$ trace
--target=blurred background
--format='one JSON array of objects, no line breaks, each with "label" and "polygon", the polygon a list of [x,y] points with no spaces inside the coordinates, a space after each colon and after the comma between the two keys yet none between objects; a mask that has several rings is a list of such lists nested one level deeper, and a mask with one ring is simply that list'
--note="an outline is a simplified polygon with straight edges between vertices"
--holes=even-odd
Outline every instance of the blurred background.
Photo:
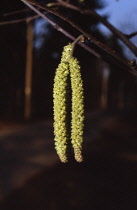
[{"label": "blurred background", "polygon": [[[0,119],[9,121],[37,119],[44,119],[48,117],[52,118],[52,90],[54,74],[60,60],[62,50],[64,45],[71,41],[59,32],[54,29],[51,25],[41,18],[37,18],[29,23],[25,21],[21,23],[9,24],[0,26],[1,32],[0,41],[1,45],[0,74]],[[102,62],[102,61],[78,46],[76,46],[75,55],[80,61],[82,68],[82,74],[84,82],[85,92],[86,111],[90,111],[109,108],[123,108],[127,107],[136,109],[136,79],[127,74],[124,73],[114,67]],[[88,1],[90,7],[94,9],[110,21],[116,27],[124,33],[129,34],[136,31],[136,25],[135,21],[137,17],[136,12],[136,6],[135,1],[130,2],[110,0],[112,1]],[[70,10],[64,9],[62,11],[79,24],[95,37],[104,42],[110,47],[130,60],[136,57],[118,40],[114,37],[112,33],[103,26],[97,19],[86,16],[83,19],[83,16]],[[16,13],[18,14],[6,14],[26,7],[20,2],[14,0],[13,2],[3,1],[1,8],[1,21],[8,20],[13,20],[33,15],[31,11]],[[72,33],[73,35],[78,36],[78,32],[58,19],[51,17]],[[137,39],[136,36],[132,38],[133,43],[136,43]],[[126,18],[130,13],[130,19]]]},{"label": "blurred background", "polygon": [[[73,161],[65,166],[60,163],[54,149],[53,122],[53,82],[56,69],[59,63],[63,47],[72,41],[54,29],[50,24],[41,18],[30,21],[26,21],[12,24],[0,25],[0,141],[0,159],[1,163],[0,176],[0,198],[2,205],[1,209],[11,209],[13,208],[33,210],[37,209],[44,210],[57,209],[61,210],[68,209],[100,209],[100,208],[121,210],[126,209],[135,209],[137,206],[135,196],[137,192],[137,183],[136,179],[137,171],[137,155],[136,151],[137,147],[137,79],[132,75],[104,62],[77,45],[75,49],[74,54],[80,62],[82,71],[82,77],[84,82],[85,100],[85,118],[84,151],[85,161],[79,166]],[[130,34],[137,31],[136,21],[137,19],[137,5],[136,0],[85,0],[86,7],[93,9],[99,14],[108,20],[114,26],[125,34]],[[61,8],[60,11],[90,33],[99,40],[123,56],[130,60],[136,58],[124,44],[120,41],[104,26],[94,17],[84,16],[71,10]],[[0,22],[15,20],[28,17],[35,14],[18,0],[6,0],[1,2],[0,11]],[[48,14],[50,18],[72,33],[76,37],[80,35],[78,32],[59,19],[53,16]],[[137,40],[137,35],[130,39],[136,46]],[[38,1],[45,4],[53,1],[48,0]],[[14,13],[13,11],[21,11],[25,12]],[[60,196],[65,200],[61,201]],[[45,197],[49,200],[45,202]]]}]

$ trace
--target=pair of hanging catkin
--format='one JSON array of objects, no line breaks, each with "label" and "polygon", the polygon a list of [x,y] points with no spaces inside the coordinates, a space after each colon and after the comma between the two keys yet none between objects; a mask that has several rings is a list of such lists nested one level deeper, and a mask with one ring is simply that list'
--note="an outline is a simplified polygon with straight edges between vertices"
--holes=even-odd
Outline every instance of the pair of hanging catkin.
[{"label": "pair of hanging catkin", "polygon": [[[78,60],[76,58],[72,57],[73,46],[72,44],[68,44],[68,45],[64,47],[62,55],[60,64],[56,70],[56,72],[54,80],[53,97],[53,101],[54,107],[53,106],[54,116],[54,126],[55,144],[55,148],[59,157],[62,162],[68,162],[68,156],[67,151],[70,143],[70,139],[68,138],[71,138],[71,143],[73,147],[74,151],[75,159],[76,161],[80,162],[83,160],[82,153],[83,135],[84,119],[84,100],[83,87],[83,83],[81,78],[80,67]],[[68,84],[70,78],[71,92],[71,136],[70,136],[68,128],[67,115],[68,108],[66,107],[68,106],[67,102],[68,96],[67,97],[68,91]]]}]

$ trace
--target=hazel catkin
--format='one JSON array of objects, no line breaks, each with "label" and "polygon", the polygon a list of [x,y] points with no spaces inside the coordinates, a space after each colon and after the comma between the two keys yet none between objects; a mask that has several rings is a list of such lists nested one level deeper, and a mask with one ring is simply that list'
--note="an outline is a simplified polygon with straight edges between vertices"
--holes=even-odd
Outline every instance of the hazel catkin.
[{"label": "hazel catkin", "polygon": [[81,76],[80,70],[80,66],[78,61],[76,58],[72,57],[69,61],[69,65],[71,81],[72,97],[72,111],[71,132],[71,142],[72,144],[74,149],[74,153],[76,161],[80,162],[83,160],[82,153],[83,136],[84,120],[84,99],[83,82]]},{"label": "hazel catkin", "polygon": [[84,119],[84,97],[83,84],[80,71],[80,66],[78,60],[71,55],[73,49],[72,44],[68,44],[68,45],[64,47],[62,55],[60,64],[56,70],[55,79],[54,77],[53,99],[54,122],[55,148],[59,157],[62,162],[66,162],[68,161],[67,152],[69,140],[68,138],[70,135],[68,134],[67,123],[67,95],[68,79],[70,76],[71,88],[71,123],[71,142],[74,150],[75,160],[80,163],[83,159],[82,154],[83,137]]},{"label": "hazel catkin", "polygon": [[65,45],[62,55],[61,62],[56,70],[55,78],[54,78],[53,97],[53,101],[54,121],[54,131],[55,139],[54,137],[55,143],[55,148],[59,157],[62,162],[66,162],[68,161],[67,154],[68,133],[67,132],[67,82],[69,74],[69,65],[67,61],[69,58],[71,53],[72,47],[70,44],[66,46]]}]

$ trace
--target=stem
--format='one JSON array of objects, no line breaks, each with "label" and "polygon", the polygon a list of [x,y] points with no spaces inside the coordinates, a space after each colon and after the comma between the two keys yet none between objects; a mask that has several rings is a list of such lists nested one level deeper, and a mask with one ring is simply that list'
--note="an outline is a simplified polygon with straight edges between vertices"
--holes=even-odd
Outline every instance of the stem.
[{"label": "stem", "polygon": [[[66,2],[67,1],[57,0],[60,4],[60,6],[64,6],[65,7],[76,11],[82,14],[85,14],[96,17],[101,23],[102,23],[114,34],[131,50],[134,54],[135,55],[137,56],[137,47],[128,40],[128,36],[126,36],[121,32],[117,29],[105,19],[96,12],[93,10],[86,9],[84,10],[78,7]],[[130,35],[129,38],[131,38]],[[134,37],[134,34],[133,35]]]},{"label": "stem", "polygon": [[[29,8],[35,12],[40,16],[47,21],[57,30],[63,34],[67,37],[74,41],[77,39],[72,35],[57,24],[52,20],[43,14],[46,14],[39,11],[39,10],[25,0],[20,0],[25,4],[29,7]],[[94,55],[99,58],[101,58],[100,54],[96,52],[96,51],[92,49],[88,46],[82,43],[79,43],[80,47],[81,46],[88,51]]]},{"label": "stem", "polygon": [[76,38],[74,42],[72,43],[72,47],[71,56],[70,57],[74,56],[73,55],[74,49],[76,44],[82,42],[83,43],[85,39],[83,35],[80,35],[80,36]]},{"label": "stem", "polygon": [[134,32],[130,34],[124,34],[124,36],[125,36],[129,39],[137,35],[137,32]]},{"label": "stem", "polygon": [[[85,36],[96,46],[96,50],[94,50],[88,46],[82,43],[79,43],[81,46],[93,54],[97,57],[109,63],[114,65],[120,69],[121,69],[132,74],[132,75],[137,76],[137,66],[132,67],[130,64],[130,61],[127,59],[122,57],[114,51],[88,34],[83,30],[81,31],[80,27],[78,27],[75,23],[69,21],[67,21],[69,20],[60,14],[60,17],[72,26],[76,29],[80,31]],[[49,22],[54,28],[62,33],[68,37],[73,40],[75,40],[74,36],[73,36],[47,17],[30,3],[29,4],[28,0],[20,0],[43,18]],[[41,6],[41,4],[39,7],[44,9],[45,11],[46,9],[44,8],[47,8],[48,13],[49,12],[57,16],[56,12],[44,6]],[[38,6],[40,4],[36,3],[35,3],[37,7]],[[30,1],[34,3],[35,1],[33,0]],[[71,25],[71,22],[74,24]]]},{"label": "stem", "polygon": [[9,16],[15,15],[16,14],[25,13],[31,10],[27,8],[27,9],[16,10],[11,12],[5,13],[3,15],[4,17]]},{"label": "stem", "polygon": [[15,20],[5,21],[0,22],[0,26],[5,25],[15,24],[23,22],[28,22],[35,19],[39,17],[39,15],[35,15],[27,18],[23,18]]},{"label": "stem", "polygon": [[[96,50],[93,51],[93,54],[105,61],[111,64],[115,65],[121,69],[125,71],[125,70],[137,76],[137,72],[136,71],[137,67],[134,67],[134,68],[129,65],[130,61],[122,57],[110,48],[105,45],[86,32],[80,27],[72,21],[65,17],[61,14],[49,8],[38,3],[34,0],[20,0],[23,2],[30,8],[42,17],[48,21],[58,30],[62,32],[62,28],[60,26],[58,29],[57,24],[56,24],[52,21],[46,17],[46,16],[33,6],[30,4],[32,4],[40,8],[45,10],[50,13],[61,18],[63,20],[68,23],[77,30],[85,36],[90,42],[96,46]],[[92,49],[90,48],[90,50],[94,50]],[[81,44],[82,46],[82,43]]]}]

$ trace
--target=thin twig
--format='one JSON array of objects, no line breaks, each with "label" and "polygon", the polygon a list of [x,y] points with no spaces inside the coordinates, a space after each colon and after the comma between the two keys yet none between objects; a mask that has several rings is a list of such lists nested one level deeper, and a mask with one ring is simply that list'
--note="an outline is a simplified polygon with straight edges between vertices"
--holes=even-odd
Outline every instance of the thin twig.
[{"label": "thin twig", "polygon": [[17,24],[15,23],[27,22],[31,21],[39,17],[39,15],[35,15],[30,17],[18,19],[16,20],[4,21],[0,22],[0,26],[4,25]]},{"label": "thin twig", "polygon": [[64,6],[64,7],[72,9],[81,13],[81,14],[85,14],[94,16],[95,17],[102,23],[122,41],[123,41],[128,48],[137,56],[137,47],[128,40],[128,38],[130,38],[133,36],[129,37],[126,34],[126,36],[121,32],[117,29],[105,19],[96,12],[93,10],[85,9],[85,10],[71,4],[66,2],[67,1],[57,0],[60,4],[60,6]]},{"label": "thin twig", "polygon": [[[97,57],[102,59],[106,61],[111,64],[115,64],[115,65],[123,70],[127,71],[131,73],[136,76],[137,76],[137,72],[135,71],[136,67],[137,66],[132,67],[134,66],[130,65],[130,61],[118,55],[114,52],[112,53],[107,50],[105,45],[101,44],[101,46],[99,41],[100,50],[101,48],[102,52],[98,52],[90,48],[84,44],[83,43],[79,43],[82,47],[89,51]],[[42,17],[46,20],[56,29],[68,37],[72,40],[75,40],[75,37],[74,37],[54,22],[45,16],[45,15],[32,5],[26,0],[20,0],[24,3],[31,9],[37,13],[38,15]],[[91,37],[90,36],[91,42],[93,42],[96,46],[95,40],[93,37],[93,41]],[[105,46],[105,50],[103,47]],[[40,8],[42,7],[41,5]],[[73,25],[75,25],[74,23]]]},{"label": "thin twig", "polygon": [[82,35],[80,35],[80,36],[76,38],[72,44],[72,45],[71,58],[73,55],[75,46],[77,45],[75,44],[82,43],[85,41],[85,37]]},{"label": "thin twig", "polygon": [[[43,14],[39,11],[37,9],[35,10],[31,8],[31,10],[34,10],[38,15],[33,16],[28,18],[24,18],[16,20],[8,21],[4,21],[0,22],[0,25],[6,25],[18,23],[26,21],[26,22],[29,21],[30,21],[41,16],[44,19],[50,23],[54,28],[62,33],[67,37],[74,41],[76,40],[76,38],[62,28],[47,17],[43,15],[47,13],[48,12],[44,12]],[[96,56],[96,57],[100,58],[100,55],[97,53],[92,49],[86,45],[82,43],[78,44],[80,45],[85,49]],[[31,5],[27,5],[28,7]]]},{"label": "thin twig", "polygon": [[123,34],[129,39],[137,35],[137,32],[134,32],[130,34]]},{"label": "thin twig", "polygon": [[127,63],[127,60],[120,56],[114,51],[108,47],[104,44],[99,41],[92,36],[86,32],[79,26],[77,24],[70,20],[69,19],[58,12],[49,8],[48,7],[44,5],[44,6],[39,3],[38,3],[34,0],[20,0],[24,2],[24,3],[26,2],[34,5],[49,12],[49,13],[54,14],[54,15],[59,17],[63,20],[68,23],[76,29],[88,39],[92,43],[97,47],[96,51],[100,50],[102,51],[101,53],[102,59],[103,59],[108,62],[109,62],[110,59],[112,59],[112,63],[114,58],[117,60],[117,63],[122,61],[123,63]]},{"label": "thin twig", "polygon": [[17,14],[24,13],[30,11],[30,9],[29,8],[18,10],[16,10],[11,12],[5,13],[2,15],[6,17],[7,16],[9,16]]},{"label": "thin twig", "polygon": [[[137,50],[136,46],[131,43],[128,39],[132,38],[133,36],[137,35],[137,32],[133,33],[129,35],[123,34],[118,30],[102,17],[95,12],[96,11],[90,10],[84,10],[67,2],[68,1],[56,0],[59,2],[57,3],[49,3],[49,6],[53,6],[57,5],[59,6],[63,6],[67,8],[72,9],[81,13],[82,14],[94,15],[97,19],[101,22],[111,31],[123,41],[132,51],[136,56],[137,54]],[[23,22],[26,20],[24,19],[18,19],[20,20],[4,21],[0,22],[0,25],[4,25],[18,23]],[[22,12],[26,12],[30,10],[26,9],[22,9],[24,10],[19,10],[11,12],[4,14],[4,16],[6,16],[16,14]],[[37,5],[38,3],[34,0],[30,0],[28,1],[34,5]]]},{"label": "thin twig", "polygon": [[[61,27],[49,18],[43,14],[46,14],[41,12],[40,11],[30,4],[23,0],[20,0],[23,2],[32,10],[38,14],[38,16],[40,16],[47,21],[57,30],[63,34],[67,37],[74,41],[77,39],[68,32]],[[85,49],[97,57],[100,58],[100,56],[97,52],[86,45],[82,43],[79,43],[79,45],[80,45]]]}]

